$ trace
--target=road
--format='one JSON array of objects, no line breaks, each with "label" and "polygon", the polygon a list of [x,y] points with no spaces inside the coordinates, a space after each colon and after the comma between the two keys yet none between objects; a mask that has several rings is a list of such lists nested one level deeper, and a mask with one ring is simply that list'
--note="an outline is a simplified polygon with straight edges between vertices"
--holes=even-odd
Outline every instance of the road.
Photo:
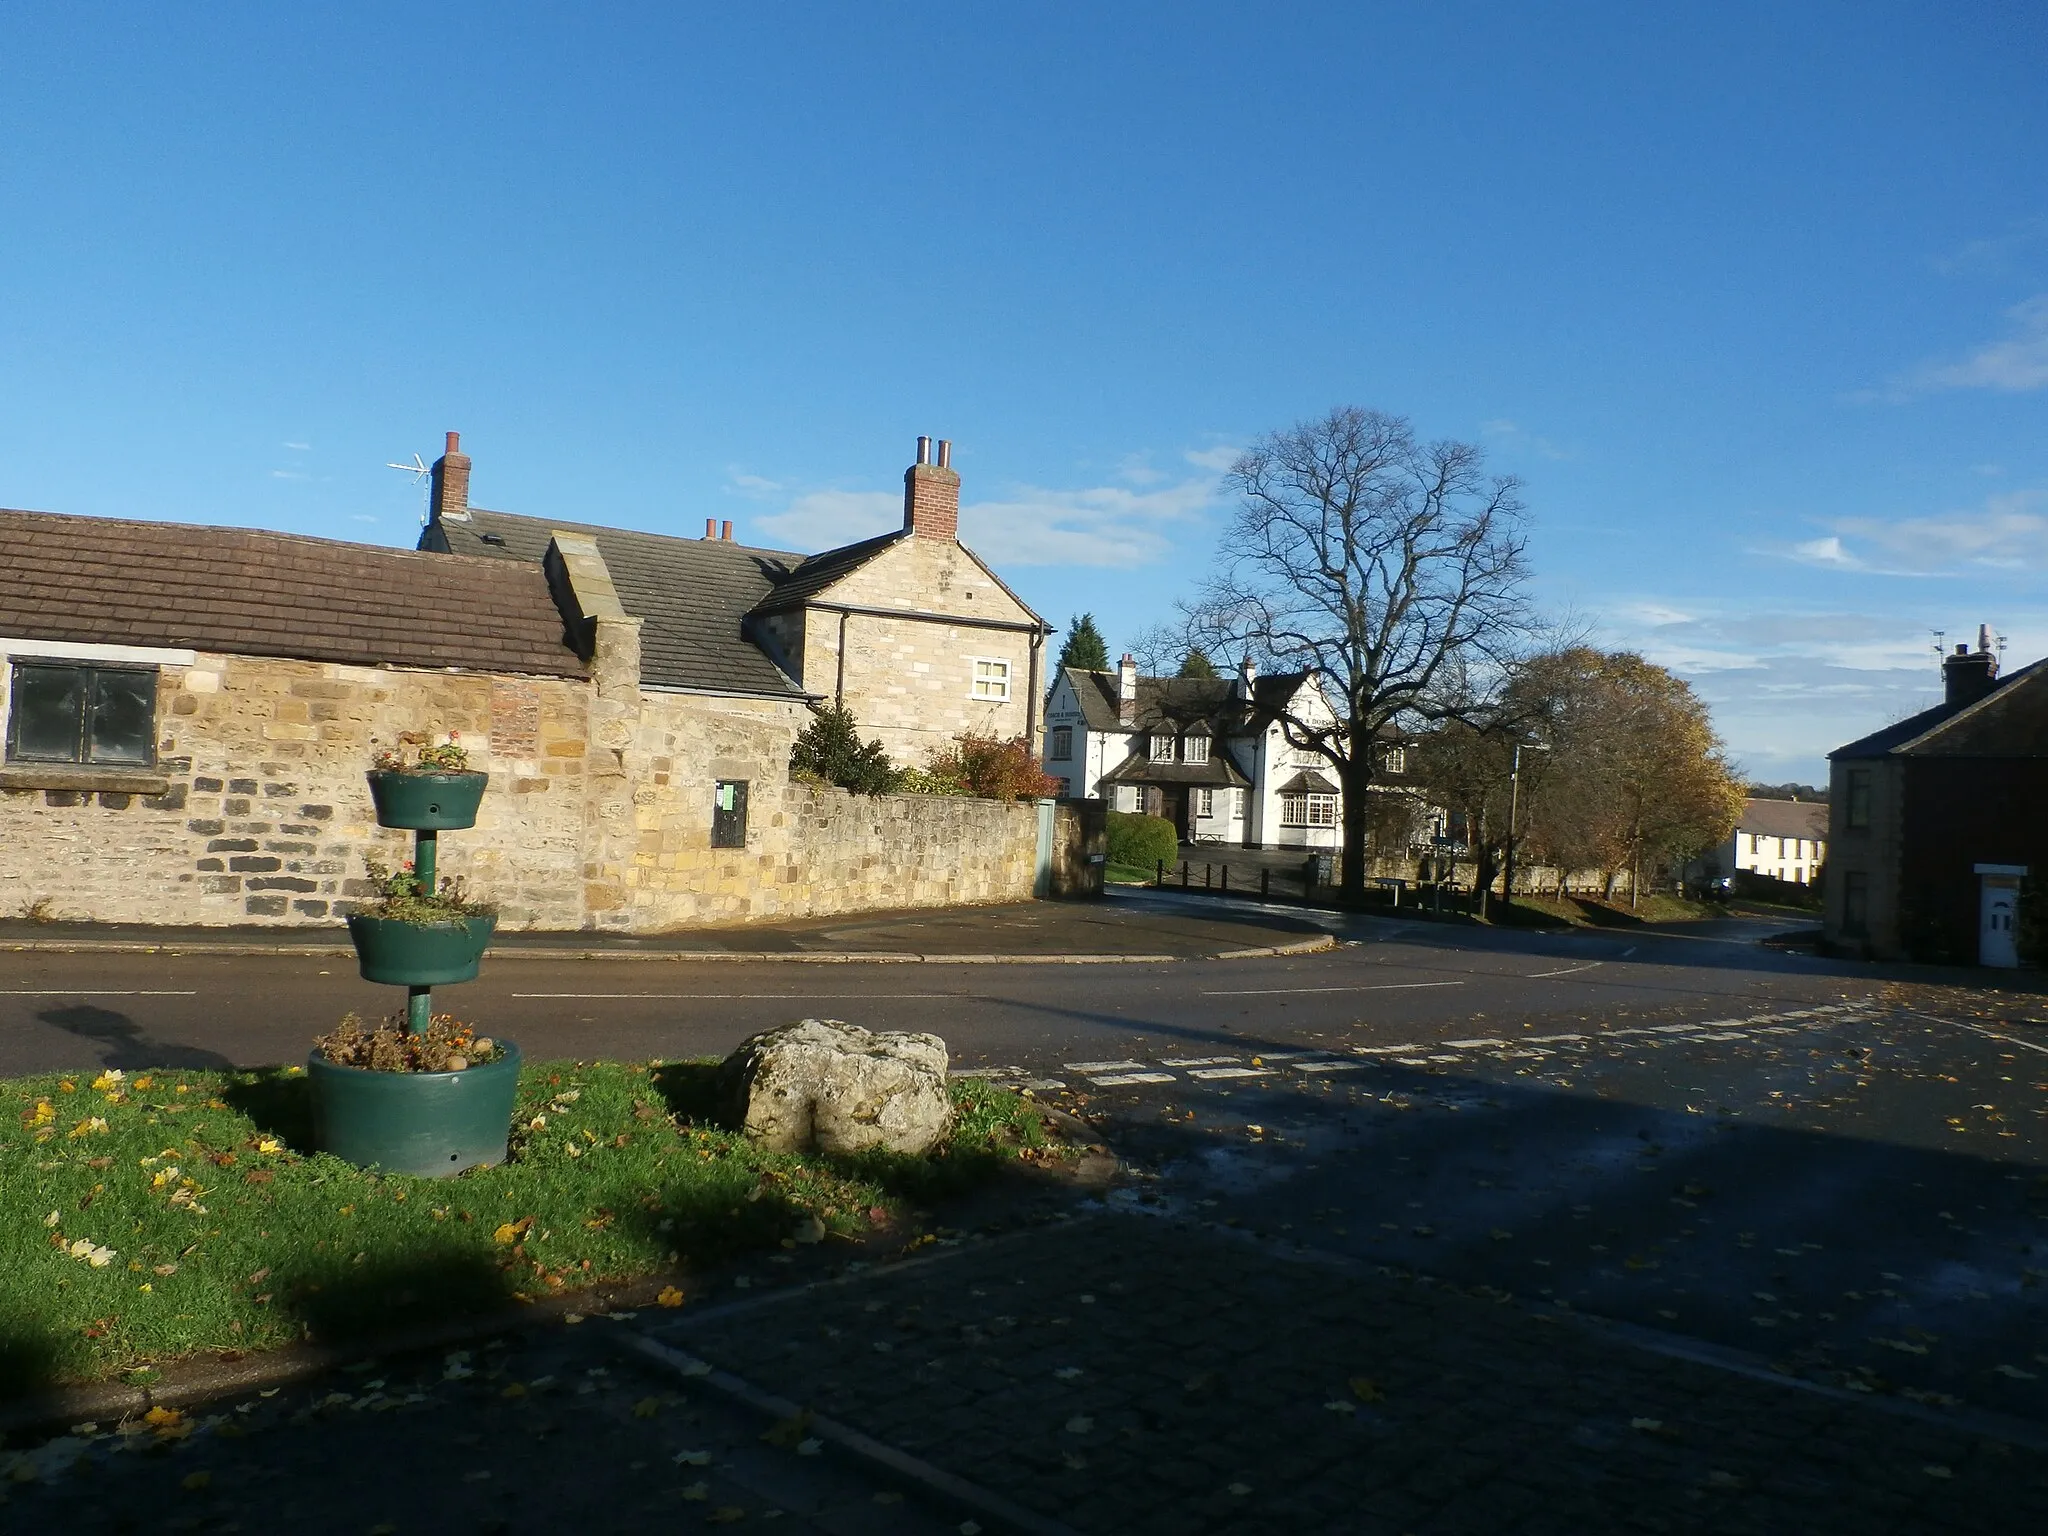
[{"label": "road", "polygon": [[[735,961],[487,959],[479,981],[437,995],[486,1030],[516,1036],[529,1056],[680,1056],[725,1052],[751,1031],[807,1014],[942,1034],[963,1066],[1058,1062],[1261,1044],[1386,1045],[1389,1034],[1451,1040],[1485,1030],[1594,1019],[1616,1027],[1638,1018],[1708,1017],[1872,996],[1883,983],[1820,961],[1758,949],[1752,941],[1768,925],[1720,923],[1713,937],[1522,935],[1413,923],[1368,922],[1336,953],[1282,959],[1101,966],[908,964],[824,965]],[[362,982],[343,958],[17,953],[0,956],[0,1073],[162,1065],[262,1065],[297,1060],[311,1038],[350,1009],[368,1015],[392,1008],[394,991]]]}]

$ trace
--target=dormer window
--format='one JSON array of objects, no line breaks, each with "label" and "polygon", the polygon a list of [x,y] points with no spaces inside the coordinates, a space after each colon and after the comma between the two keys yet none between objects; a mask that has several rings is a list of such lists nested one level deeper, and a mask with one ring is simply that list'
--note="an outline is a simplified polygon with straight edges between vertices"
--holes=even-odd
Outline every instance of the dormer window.
[{"label": "dormer window", "polygon": [[1184,761],[1193,764],[1205,763],[1209,760],[1210,742],[1208,736],[1197,734],[1190,734],[1184,741]]},{"label": "dormer window", "polygon": [[1175,761],[1175,740],[1172,734],[1165,732],[1154,732],[1150,739],[1150,761],[1157,763],[1170,763]]},{"label": "dormer window", "polygon": [[1383,771],[1389,774],[1401,774],[1405,772],[1405,747],[1391,746],[1384,750],[1382,763]]}]

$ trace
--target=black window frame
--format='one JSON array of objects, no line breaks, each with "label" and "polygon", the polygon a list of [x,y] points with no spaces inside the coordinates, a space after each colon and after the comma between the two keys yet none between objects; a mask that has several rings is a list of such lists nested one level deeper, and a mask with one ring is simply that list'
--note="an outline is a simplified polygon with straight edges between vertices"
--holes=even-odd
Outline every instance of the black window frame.
[{"label": "black window frame", "polygon": [[[13,657],[8,660],[8,709],[4,760],[9,766],[95,768],[109,770],[149,771],[157,767],[157,719],[160,700],[161,668],[153,664],[73,660],[60,657]],[[20,695],[25,672],[74,673],[79,678],[77,723],[71,755],[59,756],[23,752],[19,743],[24,714]],[[95,729],[101,704],[99,680],[105,676],[144,677],[148,678],[148,723],[143,757],[104,757],[97,755]]]},{"label": "black window frame", "polygon": [[1069,725],[1053,726],[1051,733],[1050,760],[1062,762],[1072,761],[1073,751],[1073,728]]},{"label": "black window frame", "polygon": [[1867,768],[1853,768],[1846,771],[1844,806],[1844,828],[1862,830],[1871,826],[1871,807],[1873,787],[1873,771]]}]

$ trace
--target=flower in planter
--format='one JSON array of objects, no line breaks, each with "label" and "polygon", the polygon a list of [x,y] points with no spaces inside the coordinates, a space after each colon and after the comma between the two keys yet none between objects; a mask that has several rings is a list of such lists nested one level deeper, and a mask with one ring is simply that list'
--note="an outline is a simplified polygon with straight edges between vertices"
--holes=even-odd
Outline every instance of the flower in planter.
[{"label": "flower in planter", "polygon": [[407,922],[430,923],[493,915],[497,910],[495,902],[470,896],[460,876],[442,876],[437,892],[424,890],[411,860],[405,861],[395,870],[373,855],[364,855],[368,877],[377,888],[376,894],[352,909],[363,916]]},{"label": "flower in planter", "polygon": [[452,773],[468,771],[468,752],[460,743],[459,732],[451,731],[444,743],[432,743],[425,732],[402,732],[391,747],[377,749],[373,760],[375,769],[382,772]]},{"label": "flower in planter", "polygon": [[476,1034],[474,1026],[445,1013],[432,1015],[426,1032],[411,1034],[402,1015],[388,1016],[367,1027],[356,1013],[349,1012],[333,1031],[314,1042],[328,1063],[385,1072],[438,1072],[463,1070],[497,1060],[504,1051],[494,1040]]}]

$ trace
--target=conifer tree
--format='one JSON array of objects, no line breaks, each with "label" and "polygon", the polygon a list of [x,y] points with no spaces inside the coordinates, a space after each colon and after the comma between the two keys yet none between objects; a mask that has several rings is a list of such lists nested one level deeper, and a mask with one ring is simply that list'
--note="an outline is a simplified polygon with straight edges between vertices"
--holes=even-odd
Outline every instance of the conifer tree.
[{"label": "conifer tree", "polygon": [[1105,641],[1094,620],[1092,613],[1085,613],[1071,620],[1069,630],[1058,659],[1058,667],[1062,669],[1070,667],[1088,671],[1109,671],[1110,664]]},{"label": "conifer tree", "polygon": [[791,763],[792,772],[861,794],[882,794],[894,789],[898,776],[879,740],[861,741],[853,711],[842,705],[827,705],[817,708],[814,719],[794,741]]}]

